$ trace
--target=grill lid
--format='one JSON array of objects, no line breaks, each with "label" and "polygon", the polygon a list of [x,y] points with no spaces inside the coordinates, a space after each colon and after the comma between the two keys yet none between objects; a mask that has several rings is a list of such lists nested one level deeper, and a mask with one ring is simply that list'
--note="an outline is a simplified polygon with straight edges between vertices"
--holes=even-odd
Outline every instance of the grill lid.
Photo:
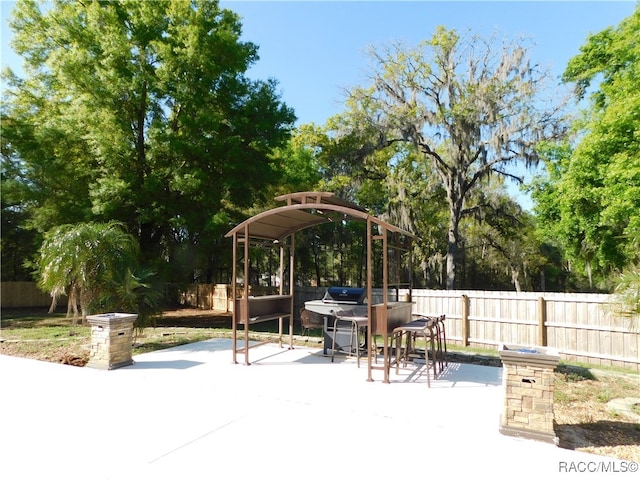
[{"label": "grill lid", "polygon": [[329,287],[322,300],[326,303],[335,303],[358,304],[363,304],[366,294],[366,289],[359,287]]}]

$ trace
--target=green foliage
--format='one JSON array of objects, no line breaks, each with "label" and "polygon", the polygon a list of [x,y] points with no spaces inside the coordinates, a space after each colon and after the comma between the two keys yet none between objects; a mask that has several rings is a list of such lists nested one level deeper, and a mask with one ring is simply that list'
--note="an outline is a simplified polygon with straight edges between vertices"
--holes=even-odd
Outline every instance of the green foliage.
[{"label": "green foliage", "polygon": [[236,216],[241,209],[261,199],[267,186],[279,182],[283,167],[272,160],[272,149],[284,146],[295,118],[292,110],[280,101],[275,80],[255,81],[245,75],[250,66],[258,60],[257,45],[241,40],[241,25],[236,14],[210,0],[146,2],[57,1],[44,8],[32,0],[17,1],[10,25],[15,32],[13,48],[25,61],[25,79],[6,73],[8,88],[2,106],[3,140],[22,164],[19,178],[26,190],[22,202],[29,205],[30,224],[42,233],[58,225],[92,221],[121,221],[137,235],[146,264],[163,264],[187,250],[197,270],[211,271],[210,252],[227,228],[219,223],[219,215]]},{"label": "green foliage", "polygon": [[545,264],[548,260],[543,253],[541,243],[536,235],[534,217],[525,211],[512,199],[499,191],[494,193],[487,188],[478,201],[483,207],[477,210],[475,221],[466,227],[464,232],[469,259],[468,261],[474,269],[480,268],[485,276],[488,272],[493,278],[484,280],[489,285],[496,285],[496,279],[503,277],[505,272],[509,282],[516,291],[528,290],[532,291]]},{"label": "green foliage", "polygon": [[588,275],[590,286],[607,287],[609,276],[635,260],[637,250],[633,240],[640,230],[640,46],[637,41],[640,31],[640,6],[633,15],[625,20],[616,28],[610,28],[589,37],[578,55],[571,59],[563,77],[566,82],[575,82],[578,97],[583,98],[593,83],[599,81],[598,86],[592,91],[590,107],[574,125],[579,140],[574,147],[564,146],[547,151],[547,179],[536,182],[534,196],[537,203],[536,209],[546,234],[558,240],[575,271]]},{"label": "green foliage", "polygon": [[614,291],[615,299],[615,303],[614,312],[629,319],[630,330],[637,330],[639,326],[640,310],[640,265],[635,264],[630,266],[623,271],[617,280]]},{"label": "green foliage", "polygon": [[141,329],[154,323],[155,317],[162,312],[163,293],[162,286],[155,271],[148,269],[133,266],[111,272],[101,277],[102,286],[98,307],[105,311],[132,312],[137,314],[136,326]]},{"label": "green foliage", "polygon": [[611,98],[624,99],[628,90],[638,80],[636,75],[638,67],[639,53],[637,42],[637,35],[640,30],[640,7],[636,7],[634,13],[629,17],[625,19],[616,27],[610,27],[588,37],[586,42],[580,49],[581,53],[570,60],[563,75],[563,81],[568,82],[575,82],[575,89],[577,96],[581,98],[585,96],[589,87],[596,81],[600,81],[598,89],[591,93],[593,106],[597,110],[602,110],[611,104]]},{"label": "green foliage", "polygon": [[52,311],[58,298],[64,294],[68,295],[68,313],[77,314],[77,304],[81,308],[83,321],[89,313],[96,313],[101,309],[108,310],[124,308],[128,312],[138,313],[143,321],[159,308],[160,289],[150,283],[154,273],[147,271],[136,272],[139,250],[136,239],[125,231],[122,224],[115,222],[103,223],[87,223],[59,226],[46,233],[40,252],[38,277],[40,287],[51,293],[53,299]]},{"label": "green foliage", "polygon": [[30,270],[25,263],[25,259],[30,259],[37,248],[38,236],[34,231],[27,228],[29,216],[28,205],[24,202],[25,194],[24,184],[19,181],[21,167],[20,162],[13,157],[9,146],[4,141],[4,137],[0,136],[2,145],[1,180],[0,188],[1,194],[1,211],[0,215],[2,224],[1,229],[2,234],[0,246],[1,258],[0,262],[2,281],[28,281],[32,279]]},{"label": "green foliage", "polygon": [[285,146],[275,150],[272,159],[275,170],[282,172],[281,178],[274,189],[272,197],[298,191],[317,191],[321,177],[319,160],[314,149],[315,139],[318,133],[314,124],[309,125],[303,125],[293,132],[292,136]]}]

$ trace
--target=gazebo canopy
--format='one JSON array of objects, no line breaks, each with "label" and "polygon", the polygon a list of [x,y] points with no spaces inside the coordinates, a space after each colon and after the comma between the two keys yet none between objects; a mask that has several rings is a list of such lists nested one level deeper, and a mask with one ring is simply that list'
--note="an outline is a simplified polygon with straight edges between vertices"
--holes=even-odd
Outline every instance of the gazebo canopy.
[{"label": "gazebo canopy", "polygon": [[414,238],[414,235],[376,217],[370,215],[361,207],[338,197],[332,192],[299,192],[275,197],[279,201],[285,201],[286,205],[269,210],[256,215],[246,220],[229,231],[225,236],[230,237],[236,234],[241,238],[247,236],[254,239],[281,241],[293,233],[313,226],[338,220],[346,220],[369,221],[391,231]]},{"label": "gazebo canopy", "polygon": [[[275,319],[279,320],[280,343],[282,338],[282,318],[289,317],[289,346],[293,349],[294,283],[294,269],[295,233],[310,227],[331,222],[354,221],[366,222],[367,266],[366,286],[368,299],[373,299],[373,241],[382,241],[382,302],[374,305],[371,301],[367,302],[367,312],[368,378],[372,381],[372,369],[382,369],[388,384],[391,357],[389,341],[392,337],[393,330],[397,325],[407,323],[411,320],[411,301],[389,302],[388,256],[390,249],[397,251],[409,251],[409,263],[411,263],[411,241],[416,238],[413,234],[369,214],[361,207],[338,197],[329,192],[300,192],[280,196],[275,199],[287,204],[258,214],[244,221],[228,232],[225,236],[233,238],[233,263],[232,282],[234,294],[234,302],[232,328],[234,364],[238,353],[245,354],[245,363],[249,365],[248,350],[256,345],[250,345],[248,332],[251,324]],[[284,274],[284,258],[285,242],[289,247],[289,294],[284,293],[284,282],[280,282],[280,294],[257,297],[251,297],[248,281],[249,276],[250,241],[279,243],[280,252],[280,276]],[[372,364],[373,351],[371,346],[375,335],[383,335],[383,366],[379,367]],[[238,298],[237,281],[238,243],[243,243],[244,284],[242,295]],[[395,246],[388,238],[390,232],[396,234],[396,240],[408,238],[408,247],[398,242]],[[237,330],[239,325],[244,325],[244,343],[239,348]]]}]

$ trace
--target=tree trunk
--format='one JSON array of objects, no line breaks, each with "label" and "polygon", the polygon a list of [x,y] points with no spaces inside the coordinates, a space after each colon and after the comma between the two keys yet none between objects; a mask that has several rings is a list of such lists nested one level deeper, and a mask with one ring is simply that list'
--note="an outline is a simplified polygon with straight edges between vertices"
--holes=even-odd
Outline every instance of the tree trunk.
[{"label": "tree trunk", "polygon": [[456,288],[456,269],[459,262],[460,251],[459,248],[459,225],[462,215],[462,209],[464,200],[463,196],[460,192],[460,187],[457,188],[450,172],[447,184],[447,197],[449,205],[449,223],[447,245],[447,255],[446,262],[447,266],[446,277],[446,290],[452,290]]},{"label": "tree trunk", "polygon": [[78,313],[78,292],[76,286],[72,284],[69,288],[68,300],[66,317],[72,316],[72,324],[74,327],[77,323]]},{"label": "tree trunk", "polygon": [[321,279],[322,275],[321,274],[320,262],[319,255],[318,246],[316,242],[312,240],[311,244],[313,252],[314,263],[314,267],[316,279],[316,286],[322,286]]},{"label": "tree trunk", "polygon": [[512,281],[516,290],[516,292],[521,292],[521,286],[519,280],[519,276],[520,272],[518,268],[517,268],[513,266],[511,268],[511,273]]},{"label": "tree trunk", "polygon": [[449,224],[447,249],[446,286],[447,291],[455,289],[456,283],[455,284],[456,276],[456,265],[458,258],[458,247],[457,243],[458,231],[458,222],[454,217],[452,212]]}]

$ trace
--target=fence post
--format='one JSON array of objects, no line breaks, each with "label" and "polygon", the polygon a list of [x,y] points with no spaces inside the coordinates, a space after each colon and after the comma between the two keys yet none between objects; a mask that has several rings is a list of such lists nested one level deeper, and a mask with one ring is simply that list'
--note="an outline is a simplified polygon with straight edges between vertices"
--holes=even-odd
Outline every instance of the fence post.
[{"label": "fence post", "polygon": [[469,299],[467,295],[463,294],[462,297],[462,340],[463,346],[469,346]]},{"label": "fence post", "polygon": [[547,346],[547,336],[546,319],[547,315],[546,310],[546,300],[542,297],[538,297],[538,344],[541,346]]}]

